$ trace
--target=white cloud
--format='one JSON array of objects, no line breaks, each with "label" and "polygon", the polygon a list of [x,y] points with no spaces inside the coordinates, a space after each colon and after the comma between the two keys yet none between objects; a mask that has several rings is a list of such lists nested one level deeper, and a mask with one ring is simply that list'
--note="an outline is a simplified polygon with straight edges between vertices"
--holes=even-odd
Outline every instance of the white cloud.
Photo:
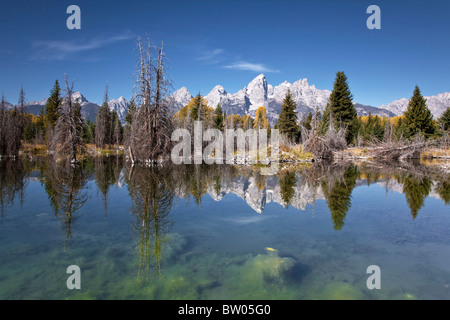
[{"label": "white cloud", "polygon": [[200,60],[212,62],[210,61],[214,61],[213,62],[217,61],[217,58],[224,53],[224,50],[222,49],[212,49],[214,50],[210,50],[202,52],[198,58]]},{"label": "white cloud", "polygon": [[280,71],[278,70],[271,69],[266,66],[262,64],[251,63],[242,61],[241,61],[228,65],[227,65],[222,68],[241,70],[251,71],[263,73],[271,73],[269,72],[275,73]]},{"label": "white cloud", "polygon": [[120,41],[129,40],[135,37],[129,32],[117,35],[103,38],[95,38],[87,40],[57,41],[35,41],[33,44],[33,49],[34,51],[31,57],[31,60],[63,60],[74,57],[75,54],[101,48],[113,44]]}]

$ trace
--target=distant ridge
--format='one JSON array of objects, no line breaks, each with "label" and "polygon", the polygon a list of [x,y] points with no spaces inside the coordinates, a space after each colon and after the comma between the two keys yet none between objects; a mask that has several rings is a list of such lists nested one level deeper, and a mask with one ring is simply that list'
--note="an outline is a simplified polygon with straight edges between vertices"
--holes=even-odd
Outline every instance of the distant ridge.
[{"label": "distant ridge", "polygon": [[[297,113],[300,120],[310,112],[315,112],[316,108],[322,113],[325,108],[331,91],[318,89],[314,85],[310,85],[307,79],[301,79],[292,83],[286,81],[276,86],[269,85],[264,74],[261,74],[256,77],[245,87],[236,93],[232,94],[228,93],[224,87],[220,85],[216,85],[204,98],[208,101],[209,106],[214,108],[220,103],[225,114],[234,114],[255,116],[255,112],[258,107],[262,106],[266,107],[270,123],[273,125],[277,122],[281,108],[281,104],[289,88],[297,105]],[[359,116],[365,116],[369,114],[387,117],[392,117],[396,115],[389,110],[361,104],[355,103],[355,108]],[[179,109],[192,99],[192,96],[185,86],[173,93],[170,98],[175,109]]]}]

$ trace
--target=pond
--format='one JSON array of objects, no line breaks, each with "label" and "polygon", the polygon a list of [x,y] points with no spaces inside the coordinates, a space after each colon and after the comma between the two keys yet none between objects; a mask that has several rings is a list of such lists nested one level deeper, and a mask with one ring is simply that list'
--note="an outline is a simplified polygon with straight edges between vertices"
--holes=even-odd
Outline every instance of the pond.
[{"label": "pond", "polygon": [[[57,164],[48,159],[0,161],[0,299],[189,299],[193,300],[226,299],[448,299],[450,295],[450,180],[448,173],[419,164],[405,166],[391,165],[320,164],[283,167],[275,175],[263,175],[259,167],[237,167],[229,165],[186,165],[160,164],[149,167],[131,166],[118,157],[103,157],[84,161],[76,166]],[[66,272],[70,265],[80,266],[81,289],[68,290],[67,280],[72,275]],[[368,289],[368,266],[379,266],[378,281],[380,289]]]}]

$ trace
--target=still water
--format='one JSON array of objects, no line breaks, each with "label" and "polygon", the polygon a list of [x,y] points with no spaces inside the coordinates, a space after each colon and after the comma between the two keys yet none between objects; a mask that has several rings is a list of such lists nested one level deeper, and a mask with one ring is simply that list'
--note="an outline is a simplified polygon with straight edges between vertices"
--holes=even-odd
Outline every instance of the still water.
[{"label": "still water", "polygon": [[[144,168],[124,164],[120,158],[110,157],[86,161],[76,166],[58,165],[47,159],[15,161],[0,161],[0,299],[342,299],[450,299],[450,177],[447,173],[419,165],[403,167],[389,166],[322,165],[287,167],[272,176],[262,175],[258,168],[240,168],[229,166],[177,166],[168,164]],[[65,284],[69,276],[65,271],[69,265],[78,265],[81,271],[81,290],[69,290]],[[366,271],[370,265],[379,266],[381,289],[368,289],[366,281],[372,275]]]}]

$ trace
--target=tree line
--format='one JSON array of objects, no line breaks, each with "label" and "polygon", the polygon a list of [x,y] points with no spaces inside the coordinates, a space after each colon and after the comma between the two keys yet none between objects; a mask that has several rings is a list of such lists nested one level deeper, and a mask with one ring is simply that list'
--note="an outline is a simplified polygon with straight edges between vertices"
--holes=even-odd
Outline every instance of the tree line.
[{"label": "tree line", "polygon": [[[270,132],[271,128],[265,106],[261,106],[257,109],[254,117],[247,115],[225,114],[220,104],[212,109],[200,93],[176,113],[172,109],[167,98],[171,85],[166,72],[165,55],[162,44],[158,47],[153,46],[148,37],[146,44],[139,38],[137,43],[138,55],[133,96],[123,126],[116,112],[108,107],[108,86],[106,86],[104,100],[97,113],[95,122],[83,119],[80,104],[73,99],[73,85],[65,75],[63,90],[56,79],[45,106],[37,117],[26,112],[25,94],[22,87],[18,104],[12,108],[7,108],[6,97],[2,96],[0,111],[0,155],[17,156],[24,143],[31,142],[45,145],[48,151],[60,159],[67,159],[74,162],[86,151],[88,145],[93,144],[98,150],[107,148],[116,149],[123,145],[125,152],[132,162],[139,161],[153,161],[170,154],[171,136],[174,128],[185,128],[193,131],[193,121],[202,121],[204,129],[266,129]],[[366,116],[357,116],[346,74],[340,71],[336,75],[332,91],[325,109],[322,113],[317,109],[308,113],[305,118],[299,119],[296,111],[297,105],[289,89],[281,105],[281,111],[277,122],[274,126],[288,143],[300,143],[314,145],[318,138],[341,148],[408,139],[421,135],[429,140],[446,134],[450,126],[450,111],[448,107],[439,120],[434,119],[418,86],[415,87],[406,112],[402,116],[391,118],[370,115]]]},{"label": "tree line", "polygon": [[[326,136],[330,130],[337,134],[340,130],[345,146],[357,146],[370,145],[382,142],[399,141],[405,139],[412,139],[418,135],[422,135],[427,139],[441,137],[450,127],[450,108],[448,108],[438,120],[434,120],[432,115],[426,104],[426,100],[421,94],[419,87],[415,87],[406,112],[402,115],[390,118],[376,115],[358,116],[354,105],[347,78],[344,72],[337,72],[331,95],[323,113],[317,109],[308,113],[303,119],[299,119],[296,111],[297,105],[292,93],[288,90],[282,103],[280,115],[274,128],[279,130],[285,140],[291,143],[302,143],[308,138],[308,134],[301,134],[313,130],[319,135]],[[192,129],[194,121],[202,121],[204,129],[241,129],[245,130],[258,128],[271,129],[269,123],[265,106],[261,106],[257,110],[254,118],[249,115],[227,114],[223,112],[221,105],[217,105],[215,109],[210,107],[204,98],[199,93],[185,106],[180,109],[175,115],[175,126],[181,128]]]}]

